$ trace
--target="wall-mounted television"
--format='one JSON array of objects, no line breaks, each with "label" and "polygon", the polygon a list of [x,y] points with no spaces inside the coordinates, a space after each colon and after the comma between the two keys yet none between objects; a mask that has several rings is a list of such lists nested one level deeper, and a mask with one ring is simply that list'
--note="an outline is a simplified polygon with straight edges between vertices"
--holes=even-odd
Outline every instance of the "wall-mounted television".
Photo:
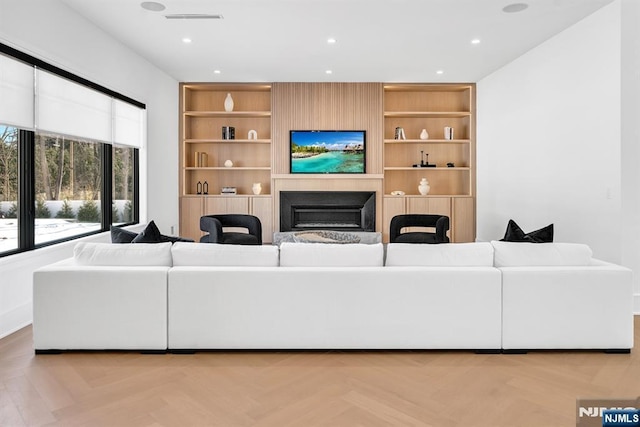
[{"label": "wall-mounted television", "polygon": [[362,130],[357,131],[319,130],[290,130],[290,170],[292,174],[337,174],[348,173],[361,174],[365,173],[366,159],[366,131]]}]

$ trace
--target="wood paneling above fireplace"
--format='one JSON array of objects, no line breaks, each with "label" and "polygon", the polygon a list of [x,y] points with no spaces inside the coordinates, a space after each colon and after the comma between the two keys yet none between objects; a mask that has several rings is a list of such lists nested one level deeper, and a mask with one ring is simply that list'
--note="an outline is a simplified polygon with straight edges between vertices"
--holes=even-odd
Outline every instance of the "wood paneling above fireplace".
[{"label": "wood paneling above fireplace", "polygon": [[367,174],[381,174],[383,166],[382,158],[383,122],[383,85],[379,83],[274,83],[271,90],[272,108],[272,174],[289,174],[289,130],[366,130],[367,162],[366,168]]}]

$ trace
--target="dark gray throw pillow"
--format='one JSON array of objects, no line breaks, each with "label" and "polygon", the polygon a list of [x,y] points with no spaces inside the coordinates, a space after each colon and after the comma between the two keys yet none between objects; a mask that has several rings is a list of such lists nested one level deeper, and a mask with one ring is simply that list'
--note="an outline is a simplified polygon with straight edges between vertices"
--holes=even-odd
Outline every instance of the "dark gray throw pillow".
[{"label": "dark gray throw pillow", "polygon": [[529,233],[525,233],[513,220],[509,220],[506,232],[504,238],[500,241],[517,242],[544,243],[549,243],[553,242],[554,228],[553,223],[547,226],[538,230],[533,231]]},{"label": "dark gray throw pillow", "polygon": [[134,238],[130,243],[161,243],[162,241],[161,233],[153,220],[148,223],[145,229]]},{"label": "dark gray throw pillow", "polygon": [[133,239],[137,237],[138,233],[133,232],[126,230],[122,228],[111,225],[110,227],[111,241],[113,243],[132,243]]}]

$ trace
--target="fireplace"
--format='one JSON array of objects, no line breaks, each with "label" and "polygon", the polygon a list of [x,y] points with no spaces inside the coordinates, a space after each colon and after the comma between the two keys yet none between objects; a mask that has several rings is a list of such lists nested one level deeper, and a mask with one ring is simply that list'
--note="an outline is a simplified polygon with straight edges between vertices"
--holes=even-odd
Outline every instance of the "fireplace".
[{"label": "fireplace", "polygon": [[335,191],[281,191],[280,196],[280,231],[319,230],[364,231],[375,231],[375,192]]}]

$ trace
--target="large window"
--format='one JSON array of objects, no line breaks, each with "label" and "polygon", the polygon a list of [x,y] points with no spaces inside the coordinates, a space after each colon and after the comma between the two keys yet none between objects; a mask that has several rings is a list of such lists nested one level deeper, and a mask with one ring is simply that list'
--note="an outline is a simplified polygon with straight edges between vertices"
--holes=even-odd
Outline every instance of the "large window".
[{"label": "large window", "polygon": [[18,133],[16,128],[0,125],[0,253],[18,249]]},{"label": "large window", "polygon": [[102,204],[102,188],[101,157],[102,143],[67,138],[63,136],[51,134],[35,134],[35,245],[101,230],[102,218],[101,208]]},{"label": "large window", "polygon": [[111,224],[131,224],[138,222],[138,154],[145,137],[145,105],[0,43],[0,256],[33,249],[42,246],[108,230]]},{"label": "large window", "polygon": [[117,146],[113,146],[112,162],[113,166],[112,183],[112,220],[113,224],[124,224],[134,222],[133,209],[135,185],[134,167],[135,161],[135,151],[132,147]]}]

